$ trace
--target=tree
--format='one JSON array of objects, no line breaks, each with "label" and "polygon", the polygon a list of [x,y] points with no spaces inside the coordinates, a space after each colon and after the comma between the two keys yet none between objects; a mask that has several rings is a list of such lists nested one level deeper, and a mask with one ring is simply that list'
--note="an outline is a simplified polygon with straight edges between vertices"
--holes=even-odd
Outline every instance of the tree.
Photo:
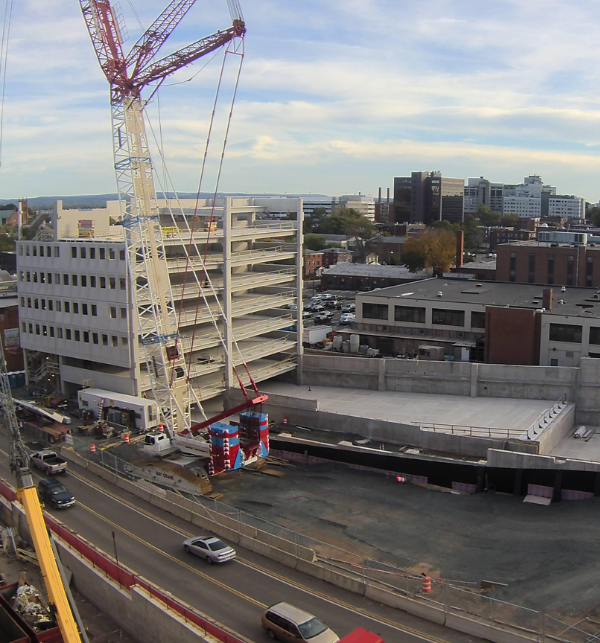
[{"label": "tree", "polygon": [[478,225],[478,221],[471,215],[467,214],[462,225],[464,233],[465,248],[469,251],[476,252],[480,249],[483,241],[483,234]]},{"label": "tree", "polygon": [[451,265],[455,262],[456,240],[455,234],[447,230],[436,230],[430,228],[418,237],[410,237],[403,246],[402,259],[403,264],[413,273],[425,269],[432,269],[434,274],[439,275],[449,271]]},{"label": "tree", "polygon": [[519,216],[514,213],[508,213],[503,216],[501,220],[501,225],[508,227],[512,227],[517,228],[519,225]]},{"label": "tree", "polygon": [[304,221],[305,234],[307,233],[314,232],[316,233],[321,232],[321,226],[325,217],[327,217],[327,210],[323,207],[317,207],[313,209],[312,213],[305,218]]},{"label": "tree", "polygon": [[488,226],[499,226],[501,219],[501,214],[493,211],[486,205],[480,204],[478,208],[477,212],[475,216],[480,221],[481,225]]},{"label": "tree", "polygon": [[324,249],[328,245],[324,236],[310,233],[304,236],[304,244],[307,249],[315,251],[319,251]]},{"label": "tree", "polygon": [[354,237],[355,245],[361,263],[365,263],[369,248],[377,234],[374,224],[366,217],[349,208],[350,215],[346,216],[346,221],[344,227],[345,234]]},{"label": "tree", "polygon": [[600,207],[594,207],[587,210],[586,215],[586,220],[592,223],[595,227],[600,227]]},{"label": "tree", "polygon": [[459,228],[458,224],[453,224],[446,220],[437,220],[432,223],[430,227],[434,229],[443,230],[447,230],[451,232],[456,232]]}]

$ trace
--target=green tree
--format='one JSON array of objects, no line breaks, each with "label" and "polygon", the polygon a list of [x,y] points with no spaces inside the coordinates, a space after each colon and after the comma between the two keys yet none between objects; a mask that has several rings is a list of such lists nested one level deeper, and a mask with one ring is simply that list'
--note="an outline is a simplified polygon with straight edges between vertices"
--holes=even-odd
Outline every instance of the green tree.
[{"label": "green tree", "polygon": [[361,263],[365,263],[367,255],[373,241],[377,235],[377,231],[374,225],[369,219],[357,212],[350,209],[348,211],[350,214],[346,216],[346,221],[344,227],[345,234],[354,237],[355,246]]},{"label": "green tree", "polygon": [[316,233],[321,232],[321,226],[324,220],[327,216],[327,210],[323,207],[316,207],[310,215],[306,217],[304,221],[305,233],[315,232]]},{"label": "green tree", "polygon": [[501,214],[496,212],[492,211],[490,207],[484,204],[480,204],[477,211],[475,217],[480,221],[481,225],[488,226],[496,226],[500,225],[501,218]]},{"label": "green tree", "polygon": [[315,251],[319,251],[324,249],[328,245],[324,236],[316,234],[310,233],[304,236],[304,244],[307,249]]},{"label": "green tree", "polygon": [[403,246],[402,263],[412,272],[417,272],[424,269],[430,269],[438,276],[448,271],[455,261],[456,239],[455,234],[447,230],[436,230],[430,228],[418,237],[410,237]]},{"label": "green tree", "polygon": [[433,229],[442,230],[446,230],[452,232],[456,232],[459,228],[458,224],[453,224],[446,220],[437,220],[432,223],[430,227]]},{"label": "green tree", "polygon": [[600,227],[600,207],[594,207],[587,210],[586,215],[586,220],[592,223],[595,227]]},{"label": "green tree", "polygon": [[519,216],[515,213],[508,213],[503,216],[501,220],[501,225],[508,227],[512,227],[517,228],[519,225]]},{"label": "green tree", "polygon": [[465,239],[464,239],[466,251],[477,252],[481,247],[483,240],[483,233],[478,226],[478,220],[470,214],[467,214],[462,225]]}]

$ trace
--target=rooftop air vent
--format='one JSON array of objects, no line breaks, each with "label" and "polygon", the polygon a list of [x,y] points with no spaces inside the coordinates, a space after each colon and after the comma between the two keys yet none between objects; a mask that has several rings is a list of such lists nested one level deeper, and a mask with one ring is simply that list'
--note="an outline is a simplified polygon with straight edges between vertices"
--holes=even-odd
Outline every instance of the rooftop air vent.
[{"label": "rooftop air vent", "polygon": [[564,286],[561,287],[561,292],[566,292],[566,287]]},{"label": "rooftop air vent", "polygon": [[441,297],[443,296],[443,292],[442,291],[438,291],[437,296],[437,297]]}]

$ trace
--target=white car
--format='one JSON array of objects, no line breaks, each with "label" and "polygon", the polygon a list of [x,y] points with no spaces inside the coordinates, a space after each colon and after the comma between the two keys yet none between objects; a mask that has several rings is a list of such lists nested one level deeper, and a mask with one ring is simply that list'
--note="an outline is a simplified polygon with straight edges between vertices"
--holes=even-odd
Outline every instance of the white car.
[{"label": "white car", "polygon": [[339,323],[342,325],[347,325],[353,323],[355,320],[355,315],[351,313],[345,313],[340,316]]},{"label": "white car", "polygon": [[186,539],[183,543],[184,550],[188,553],[196,555],[206,560],[209,564],[216,563],[222,563],[233,559],[237,556],[235,550],[214,536],[196,537]]}]

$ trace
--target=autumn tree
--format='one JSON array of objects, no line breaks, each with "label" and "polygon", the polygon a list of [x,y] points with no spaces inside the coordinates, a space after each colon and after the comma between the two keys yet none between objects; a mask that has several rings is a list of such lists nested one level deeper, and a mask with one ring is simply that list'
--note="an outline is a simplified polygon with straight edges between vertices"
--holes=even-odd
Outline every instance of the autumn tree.
[{"label": "autumn tree", "polygon": [[403,246],[402,259],[403,263],[412,273],[427,269],[431,269],[435,275],[440,275],[448,271],[455,261],[456,241],[455,235],[448,230],[440,229],[429,229],[417,237],[410,237]]}]

